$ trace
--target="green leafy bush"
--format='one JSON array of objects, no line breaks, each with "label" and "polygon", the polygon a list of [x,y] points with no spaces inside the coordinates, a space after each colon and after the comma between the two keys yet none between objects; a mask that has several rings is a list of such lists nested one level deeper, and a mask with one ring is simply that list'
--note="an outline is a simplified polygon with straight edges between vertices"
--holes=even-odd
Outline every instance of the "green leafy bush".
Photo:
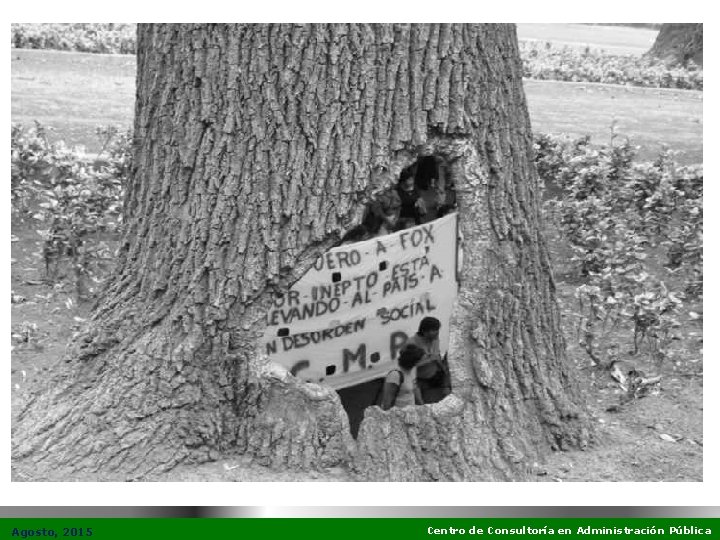
[{"label": "green leafy bush", "polygon": [[551,43],[529,42],[520,42],[520,49],[523,66],[523,76],[528,79],[602,83],[647,87],[703,90],[703,69],[693,64],[685,68],[669,68],[661,60],[631,55],[616,55],[608,54],[603,51],[587,48],[583,51],[570,47],[554,47]]},{"label": "green leafy bush", "polygon": [[112,245],[116,242],[122,221],[121,211],[124,182],[130,168],[130,153],[129,136],[114,128],[104,128],[97,131],[105,142],[103,153],[91,159],[80,149],[70,149],[61,142],[50,143],[44,128],[38,124],[28,130],[18,125],[11,127],[11,156],[13,213],[19,218],[33,220],[40,228],[36,229],[44,241],[42,253],[45,262],[47,279],[56,281],[63,266],[69,264],[77,291],[81,298],[92,296],[103,281],[114,261]]},{"label": "green leafy bush", "polygon": [[23,218],[30,212],[31,204],[37,190],[50,173],[53,161],[52,154],[44,129],[40,124],[36,123],[34,129],[26,130],[20,125],[11,125],[11,205],[13,216]]},{"label": "green leafy bush", "polygon": [[136,24],[110,23],[84,23],[62,24],[56,23],[46,24],[11,24],[11,45],[17,48],[46,49],[95,53],[118,54],[134,54],[136,45]]},{"label": "green leafy bush", "polygon": [[[635,163],[635,147],[627,141],[611,146],[592,146],[588,137],[572,140],[542,134],[535,139],[536,166],[546,189],[545,215],[554,220],[564,241],[572,248],[577,277],[584,283],[575,291],[579,307],[579,340],[595,363],[613,360],[607,338],[619,325],[632,324],[635,340],[635,353],[642,342],[646,342],[654,359],[661,364],[678,325],[677,313],[685,297],[702,297],[702,210],[703,178],[702,167],[678,167],[671,152],[664,152],[653,163]],[[672,291],[658,276],[658,264],[675,273],[685,290]]]}]

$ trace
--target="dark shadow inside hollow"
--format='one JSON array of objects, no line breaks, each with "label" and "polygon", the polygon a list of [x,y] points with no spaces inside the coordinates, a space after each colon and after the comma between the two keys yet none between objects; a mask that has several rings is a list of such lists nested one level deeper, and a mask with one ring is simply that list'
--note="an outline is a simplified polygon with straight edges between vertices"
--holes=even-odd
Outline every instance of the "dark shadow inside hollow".
[{"label": "dark shadow inside hollow", "polygon": [[381,396],[384,377],[380,377],[357,385],[337,390],[339,396],[342,404],[348,416],[352,438],[357,438],[360,425],[364,417],[364,412],[367,407],[377,404]]},{"label": "dark shadow inside hollow", "polygon": [[441,171],[441,166],[438,160],[435,156],[429,155],[431,156],[422,156],[410,167],[411,171],[414,168],[415,185],[417,189],[425,190],[429,188],[432,182],[440,178],[443,171]]},{"label": "dark shadow inside hollow", "polygon": [[456,203],[455,188],[446,159],[438,154],[421,156],[409,166],[402,170],[399,179],[400,183],[407,178],[414,178],[414,188],[423,200],[426,212],[416,224],[432,221],[453,211]]}]

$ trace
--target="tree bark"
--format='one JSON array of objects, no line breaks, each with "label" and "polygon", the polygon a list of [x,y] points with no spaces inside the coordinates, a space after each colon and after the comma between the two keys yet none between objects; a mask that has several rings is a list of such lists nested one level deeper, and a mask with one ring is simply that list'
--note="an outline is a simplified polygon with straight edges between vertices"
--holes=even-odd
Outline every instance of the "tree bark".
[{"label": "tree bark", "polygon": [[[522,479],[530,464],[548,450],[584,446],[593,436],[583,401],[566,363],[548,255],[540,234],[537,181],[515,29],[509,25],[139,25],[134,165],[125,200],[126,228],[117,271],[86,331],[72,343],[58,376],[45,388],[30,395],[12,433],[15,463],[49,477],[95,473],[114,478],[137,478],[187,462],[214,460],[227,453],[245,453],[268,465],[307,468],[352,464],[361,479]],[[356,445],[336,392],[318,385],[302,383],[265,360],[260,344],[268,308],[323,253],[359,222],[370,193],[395,181],[401,169],[428,152],[450,160],[465,247],[461,294],[455,314],[450,362],[455,394],[438,404],[385,412],[369,409]]]},{"label": "tree bark", "polygon": [[666,61],[670,64],[677,64],[686,66],[691,59],[698,66],[703,66],[703,23],[668,23],[662,25],[652,47],[646,54]]}]

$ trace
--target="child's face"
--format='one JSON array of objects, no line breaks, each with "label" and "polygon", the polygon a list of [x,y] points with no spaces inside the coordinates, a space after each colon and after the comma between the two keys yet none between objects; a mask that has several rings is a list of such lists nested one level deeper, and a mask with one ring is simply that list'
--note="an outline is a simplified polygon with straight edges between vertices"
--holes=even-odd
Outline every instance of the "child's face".
[{"label": "child's face", "polygon": [[400,183],[400,187],[403,191],[408,192],[413,190],[414,188],[414,179],[413,177],[409,177],[405,179]]},{"label": "child's face", "polygon": [[433,329],[425,332],[425,337],[429,340],[431,341],[437,339],[439,335],[439,329]]}]

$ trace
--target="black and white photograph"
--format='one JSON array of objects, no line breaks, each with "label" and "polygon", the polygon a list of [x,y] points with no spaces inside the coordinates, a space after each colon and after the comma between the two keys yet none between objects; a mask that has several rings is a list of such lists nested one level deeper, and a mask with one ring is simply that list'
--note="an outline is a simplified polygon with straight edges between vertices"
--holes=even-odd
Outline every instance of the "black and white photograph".
[{"label": "black and white photograph", "polygon": [[239,23],[11,23],[11,277],[10,434],[11,482],[515,482],[538,483],[703,482],[703,23],[267,22]]}]

